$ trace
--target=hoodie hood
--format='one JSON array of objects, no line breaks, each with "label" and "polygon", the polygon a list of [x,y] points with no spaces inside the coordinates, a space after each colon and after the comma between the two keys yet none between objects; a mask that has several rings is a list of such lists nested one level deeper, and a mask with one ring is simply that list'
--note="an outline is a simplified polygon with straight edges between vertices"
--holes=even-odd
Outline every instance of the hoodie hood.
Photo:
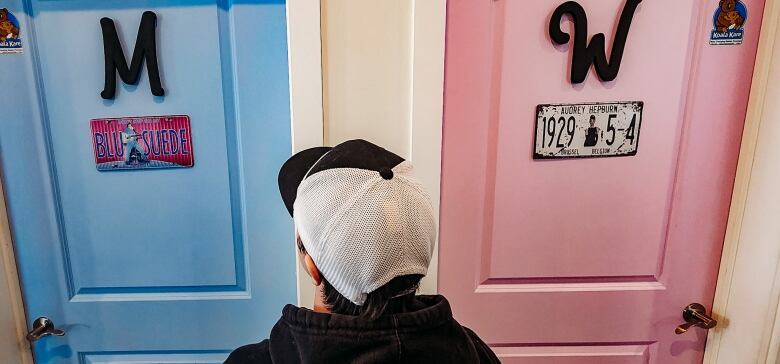
[{"label": "hoodie hood", "polygon": [[[417,296],[413,312],[386,315],[372,322],[357,316],[318,313],[288,304],[284,309],[281,318],[274,327],[268,340],[236,350],[226,363],[457,363],[499,363],[490,349],[470,330],[461,326],[453,319],[450,305],[443,296]],[[252,358],[243,362],[240,358]]]}]

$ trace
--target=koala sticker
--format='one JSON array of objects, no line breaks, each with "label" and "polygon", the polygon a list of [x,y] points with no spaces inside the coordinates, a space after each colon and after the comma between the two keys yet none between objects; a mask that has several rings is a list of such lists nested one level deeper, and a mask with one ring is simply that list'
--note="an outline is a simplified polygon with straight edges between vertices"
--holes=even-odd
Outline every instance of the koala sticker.
[{"label": "koala sticker", "polygon": [[20,26],[18,21],[14,15],[6,8],[2,8],[0,11],[0,54],[8,53],[17,54],[22,53],[22,44],[20,34]]},{"label": "koala sticker", "polygon": [[718,8],[715,13],[713,19],[713,29],[711,33],[710,42],[711,45],[737,45],[742,44],[744,36],[744,25],[747,19],[747,6],[740,0],[720,0]]}]

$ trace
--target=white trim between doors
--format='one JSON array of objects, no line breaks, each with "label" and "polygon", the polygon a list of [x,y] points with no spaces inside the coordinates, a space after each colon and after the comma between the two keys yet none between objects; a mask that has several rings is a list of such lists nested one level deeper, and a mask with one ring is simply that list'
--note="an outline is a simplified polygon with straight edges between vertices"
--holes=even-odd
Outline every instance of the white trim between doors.
[{"label": "white trim between doors", "polygon": [[[288,57],[289,63],[291,121],[293,153],[312,147],[324,145],[322,76],[321,40],[320,19],[320,0],[288,0],[286,4],[288,40]],[[312,287],[297,261],[297,250],[295,243],[290,241],[290,252],[296,255],[296,266],[298,301],[298,305],[310,307],[313,300],[313,294]]]},{"label": "white trim between doors", "polygon": [[[293,142],[294,151],[317,145],[333,145],[347,139],[364,138],[385,146],[411,160],[418,176],[431,194],[438,213],[441,155],[441,137],[446,0],[412,0],[396,1],[368,0],[357,2],[350,0],[287,0]],[[307,276],[298,270],[298,295],[301,306],[310,306],[313,299],[313,289]],[[420,288],[423,293],[436,293],[437,267],[435,258]]]}]

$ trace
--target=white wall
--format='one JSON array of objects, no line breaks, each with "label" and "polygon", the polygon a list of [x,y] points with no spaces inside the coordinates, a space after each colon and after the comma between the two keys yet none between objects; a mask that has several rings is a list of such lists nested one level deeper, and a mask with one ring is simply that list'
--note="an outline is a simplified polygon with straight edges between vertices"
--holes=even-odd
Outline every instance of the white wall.
[{"label": "white wall", "polygon": [[[444,46],[445,0],[321,0],[321,19],[323,140],[325,145],[333,145],[346,140],[360,138],[374,142],[410,160],[415,166],[417,174],[433,197],[438,214],[439,195]],[[307,276],[299,277],[299,303],[309,306],[312,301],[312,289]],[[437,265],[435,259],[422,283],[421,292],[432,293],[436,291]]]}]

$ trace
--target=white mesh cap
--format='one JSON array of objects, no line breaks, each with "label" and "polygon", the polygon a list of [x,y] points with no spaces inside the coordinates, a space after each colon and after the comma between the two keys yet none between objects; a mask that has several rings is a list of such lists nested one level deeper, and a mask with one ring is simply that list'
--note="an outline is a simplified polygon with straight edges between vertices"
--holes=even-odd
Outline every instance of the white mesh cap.
[{"label": "white mesh cap", "polygon": [[410,163],[403,161],[391,169],[379,172],[371,169],[342,167],[326,169],[309,174],[299,183],[292,210],[296,228],[307,251],[323,275],[337,291],[357,305],[363,305],[367,294],[386,284],[395,277],[411,274],[426,274],[431,258],[436,236],[436,223],[430,198],[419,181],[412,174],[413,168]]}]

